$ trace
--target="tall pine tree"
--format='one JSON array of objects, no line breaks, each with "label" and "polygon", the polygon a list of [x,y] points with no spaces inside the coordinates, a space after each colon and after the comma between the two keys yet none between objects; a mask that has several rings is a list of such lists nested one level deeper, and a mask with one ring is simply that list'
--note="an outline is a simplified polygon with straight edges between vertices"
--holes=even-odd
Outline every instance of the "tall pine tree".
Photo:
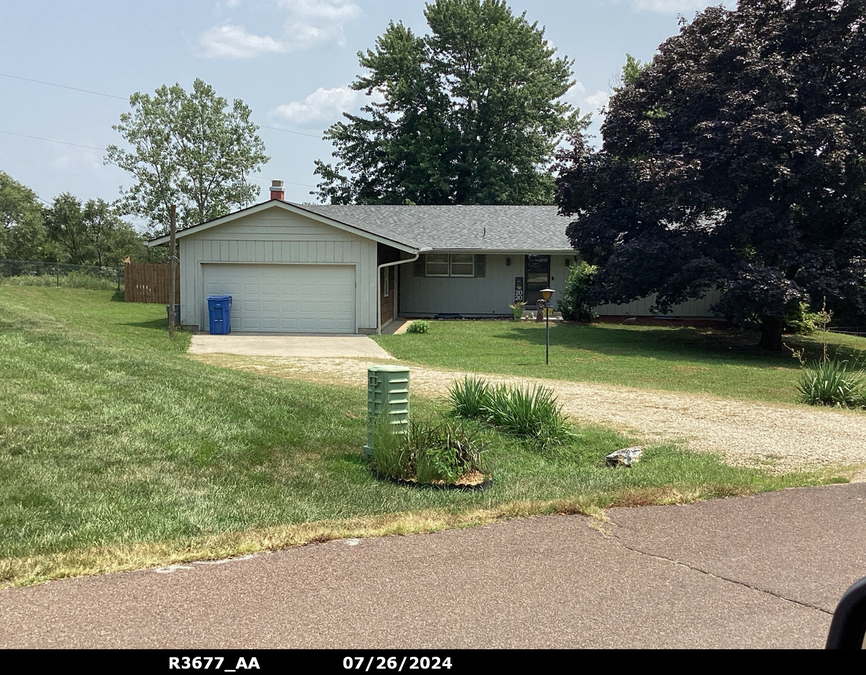
[{"label": "tall pine tree", "polygon": [[421,38],[400,23],[391,23],[372,50],[359,54],[360,65],[367,70],[351,86],[383,100],[370,102],[359,115],[345,114],[346,120],[334,124],[325,134],[335,145],[336,166],[317,161],[316,173],[323,178],[316,196],[331,203],[442,204],[547,204],[553,201],[554,181],[549,169],[555,146],[567,132],[576,133],[586,122],[578,117],[578,111],[561,99],[572,84],[570,60],[555,57],[555,50],[545,42],[543,29],[512,13],[502,0],[436,0],[424,10],[431,33]]}]

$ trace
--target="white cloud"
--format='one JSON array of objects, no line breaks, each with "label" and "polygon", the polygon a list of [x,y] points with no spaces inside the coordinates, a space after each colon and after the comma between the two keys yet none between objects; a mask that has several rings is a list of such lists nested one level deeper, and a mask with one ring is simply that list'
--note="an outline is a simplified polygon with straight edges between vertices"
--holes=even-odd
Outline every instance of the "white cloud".
[{"label": "white cloud", "polygon": [[355,4],[354,0],[280,0],[279,5],[288,9],[295,19],[303,19],[315,21],[344,22],[357,17],[361,12],[360,8]]},{"label": "white cloud", "polygon": [[219,27],[213,27],[200,36],[200,45],[204,48],[203,55],[207,57],[252,58],[268,53],[277,53],[289,51],[286,45],[268,36],[260,36],[249,33],[241,26],[226,25]]},{"label": "white cloud", "polygon": [[[199,39],[203,55],[209,57],[252,58],[263,54],[285,52],[310,48],[317,45],[335,42],[340,45],[345,43],[343,25],[361,15],[361,8],[352,0],[278,0],[278,18],[282,20],[282,31],[278,37],[248,33],[242,27],[229,24],[213,27],[204,32]],[[234,0],[234,5],[238,5],[238,0]]]},{"label": "white cloud", "polygon": [[289,12],[284,25],[285,38],[297,49],[303,49],[319,44],[334,41],[341,45],[345,44],[343,29],[345,23],[360,16],[362,9],[352,0],[281,0],[279,5]]},{"label": "white cloud", "polygon": [[695,11],[700,11],[712,5],[724,4],[730,8],[736,4],[735,0],[730,0],[719,3],[711,0],[632,0],[632,4],[635,9],[662,13],[679,14]]},{"label": "white cloud", "polygon": [[611,96],[606,92],[600,90],[584,99],[587,103],[595,109],[601,108],[606,106]]},{"label": "white cloud", "polygon": [[340,117],[342,112],[353,109],[363,94],[348,87],[338,87],[330,89],[319,88],[300,102],[292,102],[278,106],[271,114],[297,124],[304,124],[316,120],[334,120]]},{"label": "white cloud", "polygon": [[564,95],[563,98],[566,102],[576,106],[578,106],[586,89],[584,85],[579,81],[576,80],[574,84],[570,87]]},{"label": "white cloud", "polygon": [[362,104],[384,101],[384,96],[376,90],[370,98],[363,92],[354,90],[348,86],[343,86],[329,89],[319,88],[303,100],[281,105],[271,111],[270,115],[295,124],[306,124],[312,122],[325,122],[329,124],[339,119],[343,113],[360,108]]},{"label": "white cloud", "polygon": [[65,147],[56,155],[50,160],[49,165],[53,168],[62,170],[72,174],[76,174],[80,175],[83,171],[97,171],[102,170],[103,164],[101,152],[89,148]]}]

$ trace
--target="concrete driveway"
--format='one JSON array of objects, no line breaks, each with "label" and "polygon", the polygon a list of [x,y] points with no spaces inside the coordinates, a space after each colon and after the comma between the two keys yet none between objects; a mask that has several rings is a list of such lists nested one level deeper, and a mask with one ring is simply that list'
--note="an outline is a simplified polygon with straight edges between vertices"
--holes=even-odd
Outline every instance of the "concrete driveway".
[{"label": "concrete driveway", "polygon": [[229,354],[247,356],[271,356],[317,358],[364,358],[390,359],[394,358],[367,335],[325,335],[321,334],[283,335],[252,334],[233,333],[229,335],[196,334],[192,338],[188,354]]}]

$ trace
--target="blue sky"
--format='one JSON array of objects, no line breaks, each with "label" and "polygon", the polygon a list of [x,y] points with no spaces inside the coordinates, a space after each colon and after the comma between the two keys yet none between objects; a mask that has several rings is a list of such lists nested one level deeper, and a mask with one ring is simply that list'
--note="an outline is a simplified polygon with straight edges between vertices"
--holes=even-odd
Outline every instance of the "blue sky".
[{"label": "blue sky", "polygon": [[[69,191],[82,199],[117,199],[119,186],[129,187],[132,179],[117,167],[103,164],[105,146],[123,141],[111,127],[128,108],[128,96],[135,91],[152,93],[160,85],[178,83],[189,91],[195,78],[202,78],[226,99],[241,98],[251,109],[259,130],[272,160],[250,180],[261,186],[263,201],[272,178],[286,181],[287,200],[314,201],[314,159],[330,160],[332,147],[320,134],[345,111],[357,111],[365,97],[347,86],[361,72],[356,52],[372,48],[390,21],[401,21],[419,34],[428,33],[421,0],[202,0],[131,2],[102,0],[30,3],[1,0],[0,5],[0,168],[50,202],[58,194]],[[567,98],[583,112],[594,112],[596,131],[599,118],[596,110],[604,104],[628,52],[642,61],[650,60],[659,44],[679,31],[678,16],[691,20],[697,11],[717,2],[698,0],[511,0],[510,9],[545,28],[545,36],[562,55],[574,60],[574,85]],[[50,86],[32,79],[73,88]]]}]

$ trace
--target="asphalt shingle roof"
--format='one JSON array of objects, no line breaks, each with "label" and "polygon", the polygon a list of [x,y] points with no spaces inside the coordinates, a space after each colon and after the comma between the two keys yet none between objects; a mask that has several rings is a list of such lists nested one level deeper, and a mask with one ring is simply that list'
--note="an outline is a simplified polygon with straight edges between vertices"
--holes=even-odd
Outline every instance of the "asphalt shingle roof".
[{"label": "asphalt shingle roof", "polygon": [[449,250],[510,251],[572,251],[570,244],[564,233],[570,219],[558,215],[556,206],[515,206],[483,205],[443,206],[365,205],[292,205],[385,238],[423,250],[445,249]]}]

